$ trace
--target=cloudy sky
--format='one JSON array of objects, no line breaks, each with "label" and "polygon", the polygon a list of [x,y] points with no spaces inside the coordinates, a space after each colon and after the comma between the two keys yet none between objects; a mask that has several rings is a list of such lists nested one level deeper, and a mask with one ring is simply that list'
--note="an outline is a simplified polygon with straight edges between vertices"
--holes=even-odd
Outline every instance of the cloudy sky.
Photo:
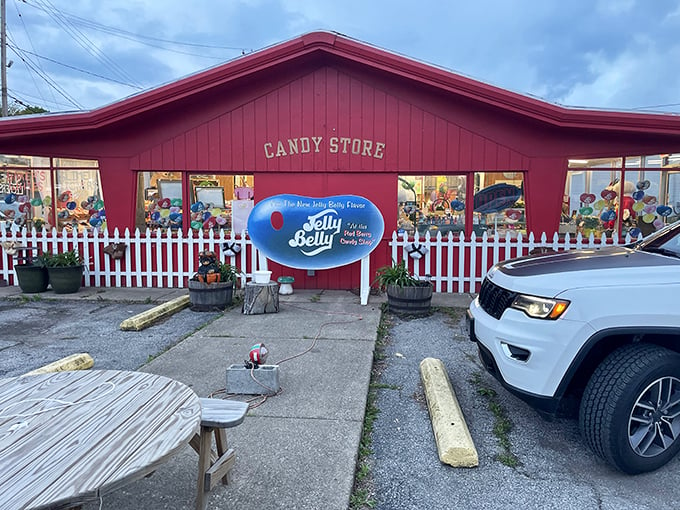
[{"label": "cloudy sky", "polygon": [[14,61],[7,71],[10,99],[56,111],[92,109],[317,29],[331,30],[402,55],[440,66],[483,82],[564,105],[608,109],[639,109],[680,113],[680,74],[674,68],[680,60],[680,0],[340,0],[127,0],[120,2],[97,0],[6,0],[8,59]]}]

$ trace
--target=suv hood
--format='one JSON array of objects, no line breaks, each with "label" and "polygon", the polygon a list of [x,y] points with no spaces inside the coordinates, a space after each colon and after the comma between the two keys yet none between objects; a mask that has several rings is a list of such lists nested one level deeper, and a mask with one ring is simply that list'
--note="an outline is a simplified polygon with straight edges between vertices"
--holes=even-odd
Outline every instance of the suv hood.
[{"label": "suv hood", "polygon": [[494,283],[510,290],[521,292],[534,293],[534,289],[540,289],[540,295],[555,295],[569,288],[598,287],[614,285],[642,283],[667,283],[680,281],[680,259],[663,255],[641,251],[628,246],[618,246],[596,249],[576,250],[551,254],[534,255],[509,260],[499,263],[492,268],[487,275]]}]

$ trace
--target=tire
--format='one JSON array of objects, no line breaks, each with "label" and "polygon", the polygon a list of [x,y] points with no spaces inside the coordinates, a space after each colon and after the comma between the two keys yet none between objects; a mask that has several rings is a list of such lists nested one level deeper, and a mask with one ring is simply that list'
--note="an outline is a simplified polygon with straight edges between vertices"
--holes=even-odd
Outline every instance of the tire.
[{"label": "tire", "polygon": [[636,474],[656,470],[673,458],[680,448],[680,354],[652,344],[631,344],[615,350],[598,366],[587,385],[580,405],[579,420],[580,430],[587,444],[595,453],[620,471],[630,474]]}]

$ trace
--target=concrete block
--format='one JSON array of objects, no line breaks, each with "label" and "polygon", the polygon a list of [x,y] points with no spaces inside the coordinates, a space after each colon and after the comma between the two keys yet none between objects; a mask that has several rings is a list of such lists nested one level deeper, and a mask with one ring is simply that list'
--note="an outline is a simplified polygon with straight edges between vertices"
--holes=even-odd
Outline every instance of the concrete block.
[{"label": "concrete block", "polygon": [[475,467],[479,464],[478,455],[461,410],[444,366],[441,360],[432,358],[426,358],[420,362],[421,379],[424,388],[440,461],[455,467]]},{"label": "concrete block", "polygon": [[234,364],[227,367],[226,378],[226,393],[261,395],[273,395],[279,392],[280,388],[279,377],[279,365],[261,365],[256,369],[245,368],[243,364]]}]

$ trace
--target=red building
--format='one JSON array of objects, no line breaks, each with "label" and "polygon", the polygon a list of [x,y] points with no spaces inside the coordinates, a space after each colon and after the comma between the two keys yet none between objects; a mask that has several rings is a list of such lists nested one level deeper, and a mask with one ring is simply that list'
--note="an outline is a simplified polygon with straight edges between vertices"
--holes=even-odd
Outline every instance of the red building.
[{"label": "red building", "polygon": [[[0,182],[0,211],[8,222],[85,229],[104,224],[110,229],[242,229],[253,201],[283,193],[320,197],[344,194],[362,195],[375,204],[384,216],[386,239],[396,230],[499,235],[525,233],[584,232],[647,233],[678,217],[680,204],[680,119],[677,115],[584,110],[561,107],[494,87],[330,32],[314,32],[93,111],[1,119],[0,124],[0,154],[4,154]],[[350,268],[321,271],[313,281],[295,272],[299,285],[320,288],[349,288],[358,286],[359,263]],[[388,263],[387,239],[372,256],[372,265]]]}]

